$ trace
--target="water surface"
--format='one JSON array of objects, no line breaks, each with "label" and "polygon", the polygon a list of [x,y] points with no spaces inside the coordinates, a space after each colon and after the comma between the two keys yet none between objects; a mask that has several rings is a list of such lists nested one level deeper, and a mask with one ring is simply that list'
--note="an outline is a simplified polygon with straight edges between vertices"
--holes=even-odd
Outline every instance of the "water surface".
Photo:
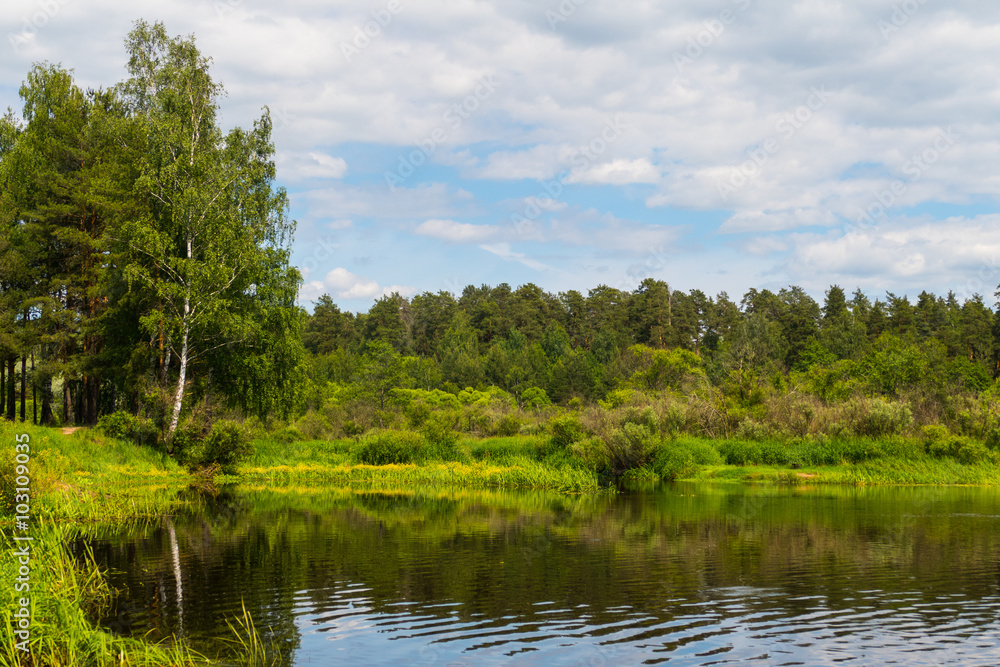
[{"label": "water surface", "polygon": [[242,603],[283,651],[285,665],[478,665],[487,664],[562,665],[677,664],[681,665],[1000,664],[1000,492],[992,488],[805,488],[678,484],[620,493],[576,496],[534,492],[414,489],[305,488],[228,490],[199,500],[183,513],[146,527],[94,529],[87,538],[123,593],[114,612],[100,622],[118,632],[156,637],[183,636],[198,650],[215,655]]}]

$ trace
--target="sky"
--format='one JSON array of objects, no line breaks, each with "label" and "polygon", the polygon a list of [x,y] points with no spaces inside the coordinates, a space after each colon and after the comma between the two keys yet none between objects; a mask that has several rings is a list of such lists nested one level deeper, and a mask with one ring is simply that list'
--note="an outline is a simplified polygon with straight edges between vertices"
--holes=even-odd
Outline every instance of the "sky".
[{"label": "sky", "polygon": [[81,87],[108,87],[126,77],[124,39],[136,20],[163,21],[170,35],[193,35],[228,94],[220,104],[223,125],[249,127],[267,105],[273,118],[279,184],[287,189],[297,226],[292,259],[305,276],[299,302],[307,308],[326,293],[344,310],[365,311],[385,293],[461,292],[466,285],[533,284],[553,293],[609,286],[630,291],[649,276],[680,290],[725,291],[736,301],[748,290],[798,285],[819,300],[833,283],[876,297],[954,292],[962,299],[981,293],[991,306],[1000,277],[1000,4],[993,0],[678,0],[610,2],[606,0],[350,0],[200,0],[196,1],[6,0],[0,8],[0,108],[21,109],[17,91],[33,62],[49,61],[72,69]]}]

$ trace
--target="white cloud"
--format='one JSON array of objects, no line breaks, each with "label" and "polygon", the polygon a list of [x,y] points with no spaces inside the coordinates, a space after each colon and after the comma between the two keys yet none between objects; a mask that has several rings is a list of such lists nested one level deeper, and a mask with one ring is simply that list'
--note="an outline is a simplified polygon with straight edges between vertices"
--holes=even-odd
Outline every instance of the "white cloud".
[{"label": "white cloud", "polygon": [[317,165],[309,165],[303,168],[304,175],[322,178],[332,178],[336,179],[343,178],[347,171],[347,163],[343,158],[335,157],[321,153],[315,152],[310,152],[309,156]]},{"label": "white cloud", "polygon": [[565,183],[625,185],[635,183],[657,183],[660,179],[659,171],[646,159],[627,160],[623,159],[616,159],[610,162],[593,165],[581,170],[576,170],[565,179]]},{"label": "white cloud", "polygon": [[508,243],[500,243],[496,244],[483,244],[478,247],[506,261],[518,263],[537,271],[557,271],[554,267],[545,264],[534,259],[523,253],[513,251]]},{"label": "white cloud", "polygon": [[498,233],[498,229],[490,225],[477,225],[457,222],[452,220],[432,219],[420,224],[415,230],[417,234],[455,243],[478,243],[493,237]]},{"label": "white cloud", "polygon": [[804,277],[804,283],[812,285],[859,282],[861,278],[868,284],[883,289],[910,289],[916,292],[926,289],[942,294],[951,289],[964,298],[979,292],[990,304],[1000,281],[1000,215],[986,215],[973,218],[953,218],[937,224],[928,220],[898,219],[867,230],[845,233],[835,232],[821,235],[795,234],[789,237],[790,255],[783,265],[791,274]]},{"label": "white cloud", "polygon": [[345,300],[376,298],[396,292],[406,296],[414,294],[417,290],[413,287],[398,285],[383,286],[373,279],[352,273],[344,268],[338,267],[327,273],[322,281],[311,281],[304,284],[300,292],[299,299],[305,301],[314,300],[323,294],[330,294],[334,299]]}]

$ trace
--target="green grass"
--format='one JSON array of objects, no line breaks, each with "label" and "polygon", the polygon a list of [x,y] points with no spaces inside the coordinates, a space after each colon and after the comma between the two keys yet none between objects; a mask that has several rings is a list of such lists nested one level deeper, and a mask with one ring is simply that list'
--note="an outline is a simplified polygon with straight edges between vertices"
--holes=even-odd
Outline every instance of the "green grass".
[{"label": "green grass", "polygon": [[[0,595],[0,667],[30,664],[39,665],[114,666],[158,667],[206,664],[208,660],[179,643],[152,644],[138,639],[118,637],[94,627],[88,617],[107,608],[114,596],[91,553],[87,553],[82,563],[66,552],[64,546],[73,530],[65,525],[41,522],[32,525],[32,543],[30,585],[29,591],[32,613],[30,647],[33,662],[26,662],[15,644],[21,639],[14,634],[12,615],[17,604],[15,598],[25,594],[16,592],[13,586],[3,586]],[[0,559],[0,571],[4,582],[14,582],[19,565],[7,543],[13,543],[8,533],[0,531],[5,547]]]},{"label": "green grass", "polygon": [[549,489],[570,492],[595,491],[598,487],[597,473],[568,465],[549,465],[538,458],[547,439],[538,437],[512,437],[460,441],[457,446],[462,460],[380,465],[357,464],[354,454],[359,445],[352,440],[281,443],[271,440],[255,441],[256,452],[249,461],[238,467],[236,476],[220,477],[221,481],[270,481],[281,483],[296,481],[330,481],[342,483],[387,484],[428,484],[459,487],[539,489]]},{"label": "green grass", "polygon": [[[109,438],[87,428],[65,436],[60,430],[0,421],[0,488],[7,500],[15,484],[13,476],[15,435],[29,434],[30,505],[29,534],[32,538],[30,597],[32,614],[30,649],[33,660],[27,661],[15,646],[13,618],[16,597],[25,596],[11,585],[0,586],[0,667],[19,665],[157,667],[208,664],[260,664],[250,632],[257,632],[244,618],[242,639],[225,663],[214,663],[179,642],[152,643],[139,639],[117,637],[93,626],[90,619],[111,603],[114,593],[89,552],[80,562],[64,549],[74,532],[69,523],[94,522],[124,524],[143,521],[169,514],[190,501],[179,499],[178,492],[197,480],[162,452]],[[0,581],[14,583],[19,566],[12,548],[13,514],[5,502],[0,515],[0,540],[4,549],[0,557]]]}]

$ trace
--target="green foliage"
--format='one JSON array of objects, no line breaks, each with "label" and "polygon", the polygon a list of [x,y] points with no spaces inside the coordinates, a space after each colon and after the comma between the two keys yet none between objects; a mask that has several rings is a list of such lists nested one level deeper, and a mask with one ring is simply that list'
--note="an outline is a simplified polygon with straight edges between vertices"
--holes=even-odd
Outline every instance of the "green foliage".
[{"label": "green foliage", "polygon": [[549,423],[549,428],[552,434],[551,441],[554,447],[558,449],[565,449],[571,445],[582,440],[587,435],[584,427],[577,416],[573,414],[569,414],[553,418]]},{"label": "green foliage", "polygon": [[781,443],[769,440],[765,441],[727,440],[718,445],[718,450],[726,464],[742,466],[751,465],[786,465],[790,460],[790,453],[787,447]]},{"label": "green foliage", "polygon": [[524,407],[538,409],[551,405],[552,403],[544,389],[537,387],[529,387],[522,392],[521,397],[521,401]]},{"label": "green foliage", "polygon": [[513,397],[507,392],[497,387],[490,387],[481,391],[468,387],[459,392],[457,399],[463,405],[470,406],[487,407],[495,402],[512,406],[514,403]]},{"label": "green foliage", "polygon": [[604,399],[598,401],[599,405],[608,410],[612,410],[632,402],[635,398],[638,392],[630,388],[619,388],[608,392]]},{"label": "green foliage", "polygon": [[723,462],[722,456],[712,443],[700,440],[681,440],[667,443],[658,450],[652,462],[651,467],[661,479],[671,481],[675,479],[692,475],[702,466],[717,466]]},{"label": "green foliage", "polygon": [[157,442],[160,433],[151,419],[138,417],[126,411],[120,411],[100,417],[97,428],[110,437],[117,438],[145,446],[154,446]]},{"label": "green foliage", "polygon": [[426,449],[424,455],[427,460],[450,461],[467,461],[467,457],[463,450],[458,446],[459,434],[455,429],[458,423],[458,416],[453,413],[439,414],[432,415],[424,424],[420,432],[426,443]]},{"label": "green foliage", "polygon": [[853,413],[853,430],[857,435],[871,437],[884,437],[900,434],[912,424],[913,420],[912,413],[908,405],[898,402],[890,402],[885,399],[860,399],[852,402],[851,406]]},{"label": "green foliage", "polygon": [[204,466],[215,464],[219,465],[223,472],[230,474],[236,471],[236,466],[244,462],[253,455],[253,444],[245,428],[239,423],[229,420],[219,420],[213,424],[210,432],[204,442],[204,452],[201,459],[198,463]]},{"label": "green foliage", "polygon": [[410,464],[424,459],[425,440],[420,434],[408,431],[384,430],[376,430],[365,436],[352,451],[352,458],[360,463],[371,465]]},{"label": "green foliage", "polygon": [[930,425],[923,428],[925,439],[925,447],[928,454],[937,458],[950,457],[964,464],[972,464],[979,463],[991,457],[991,452],[987,445],[981,441],[970,437],[951,434],[946,427],[939,425]]},{"label": "green foliage", "polygon": [[692,352],[681,348],[670,350],[656,350],[644,345],[635,345],[629,348],[629,353],[634,355],[637,368],[629,380],[629,385],[643,390],[652,391],[666,389],[680,389],[684,386],[705,379],[705,374],[702,359]]},{"label": "green foliage", "polygon": [[642,424],[631,422],[626,422],[619,428],[614,430],[604,441],[605,448],[611,474],[616,477],[631,469],[643,467],[649,463],[660,443],[660,438]]}]

